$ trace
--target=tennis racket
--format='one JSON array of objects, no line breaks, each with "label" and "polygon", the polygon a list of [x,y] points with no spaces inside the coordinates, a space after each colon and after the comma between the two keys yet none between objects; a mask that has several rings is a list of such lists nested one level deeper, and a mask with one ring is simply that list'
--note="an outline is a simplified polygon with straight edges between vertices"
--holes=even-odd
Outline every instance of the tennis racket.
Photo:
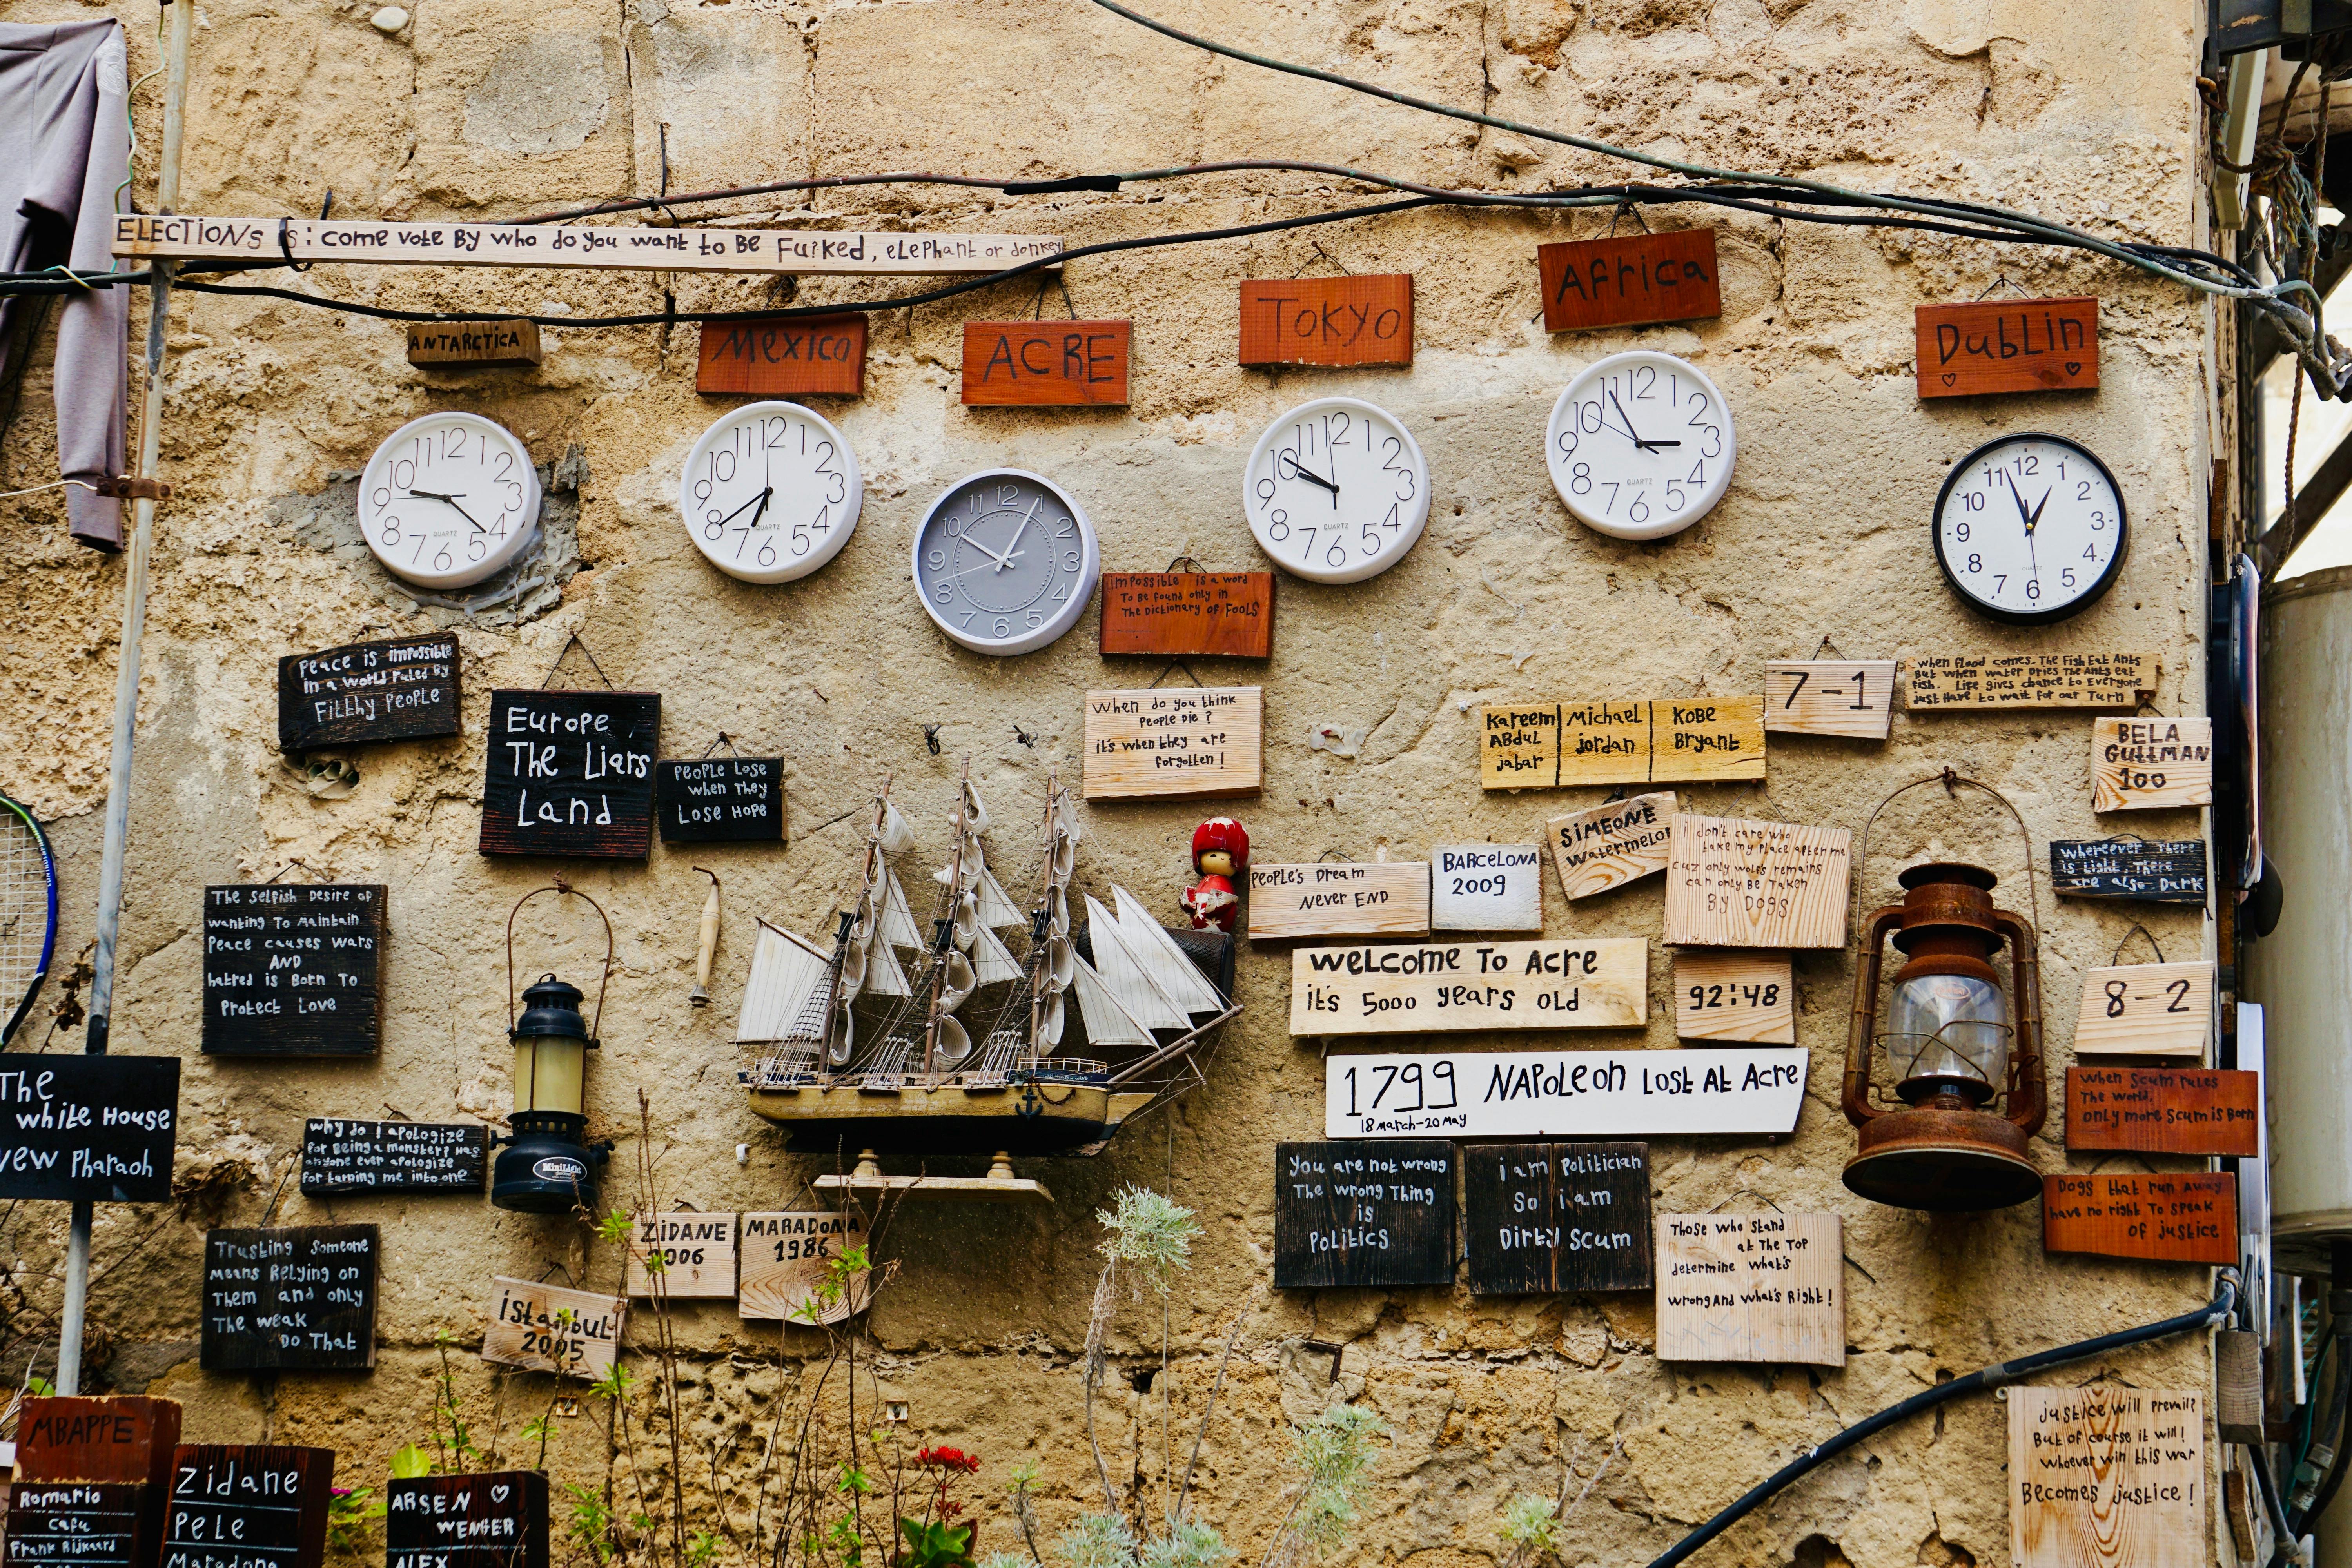
[{"label": "tennis racket", "polygon": [[58,921],[58,886],[53,855],[45,833],[32,814],[16,801],[0,794],[0,1009],[6,1009],[5,1027],[0,1027],[0,1047],[6,1047],[29,1012],[53,959]]}]

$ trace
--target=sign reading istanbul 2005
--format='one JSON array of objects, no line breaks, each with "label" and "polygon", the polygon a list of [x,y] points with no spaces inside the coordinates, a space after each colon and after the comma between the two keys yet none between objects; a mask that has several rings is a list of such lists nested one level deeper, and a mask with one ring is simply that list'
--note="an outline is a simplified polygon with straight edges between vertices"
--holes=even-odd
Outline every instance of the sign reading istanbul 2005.
[{"label": "sign reading istanbul 2005", "polygon": [[1486,706],[1479,710],[1480,784],[1487,790],[1680,781],[1760,780],[1766,776],[1762,697],[1738,697]]},{"label": "sign reading istanbul 2005", "polygon": [[2206,805],[2212,803],[2212,721],[2209,719],[2102,719],[2093,721],[2094,810],[2097,812]]},{"label": "sign reading istanbul 2005", "polygon": [[499,1289],[481,1352],[483,1361],[593,1381],[612,1371],[628,1309],[625,1299],[499,1276],[493,1280]]},{"label": "sign reading istanbul 2005", "polygon": [[1262,690],[1257,686],[1228,689],[1156,689],[1087,692],[1084,736],[1084,795],[1087,800],[1255,794],[1263,786]]},{"label": "sign reading istanbul 2005", "polygon": [[1326,1066],[1326,1136],[1335,1138],[1616,1138],[1735,1133],[1783,1135],[1794,1130],[1803,1097],[1809,1054],[1803,1047],[1721,1047],[1679,1049],[1475,1052],[1328,1056]]},{"label": "sign reading istanbul 2005", "polygon": [[1647,1021],[1646,938],[1617,938],[1580,942],[1530,942],[1302,949],[1293,953],[1291,1029],[1295,1037],[1492,1029],[1636,1027]]},{"label": "sign reading istanbul 2005", "polygon": [[652,693],[559,690],[500,689],[492,693],[479,849],[484,854],[572,856],[585,858],[643,858],[649,853],[654,815],[654,763],[657,752],[661,698]]}]

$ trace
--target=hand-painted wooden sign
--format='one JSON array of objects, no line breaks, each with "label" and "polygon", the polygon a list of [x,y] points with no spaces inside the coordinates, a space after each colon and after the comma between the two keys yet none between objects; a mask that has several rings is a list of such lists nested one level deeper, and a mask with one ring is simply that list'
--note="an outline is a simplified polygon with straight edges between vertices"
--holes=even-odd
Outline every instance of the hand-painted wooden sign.
[{"label": "hand-painted wooden sign", "polygon": [[1540,845],[1465,844],[1437,847],[1432,864],[1432,930],[1446,931],[1540,931],[1543,928],[1542,876],[1544,856]]},{"label": "hand-painted wooden sign", "polygon": [[658,694],[590,690],[499,689],[491,694],[479,849],[485,854],[643,859],[649,852],[654,814],[653,775],[658,743],[661,699]]},{"label": "hand-painted wooden sign", "polygon": [[549,1558],[549,1480],[544,1471],[505,1471],[390,1479],[385,1487],[385,1568],[547,1568]]},{"label": "hand-painted wooden sign", "polygon": [[1099,651],[1105,655],[1134,655],[1167,658],[1213,657],[1264,658],[1270,657],[1274,616],[1274,574],[1270,572],[1187,573],[1105,572],[1101,577]]},{"label": "hand-painted wooden sign", "polygon": [[1643,937],[1580,941],[1335,947],[1299,949],[1292,954],[1291,1031],[1294,1037],[1462,1031],[1478,1029],[1523,1030],[1638,1027],[1647,1020],[1647,940]]},{"label": "hand-painted wooden sign", "polygon": [[1454,1279],[1455,1246],[1454,1147],[1447,1142],[1433,1141],[1382,1143],[1280,1142],[1276,1148],[1274,1284],[1280,1289],[1450,1285]]},{"label": "hand-painted wooden sign", "polygon": [[1538,246],[1538,260],[1547,331],[1574,331],[1718,317],[1721,304],[1715,229],[1703,228]]},{"label": "hand-painted wooden sign", "polygon": [[1326,1058],[1326,1136],[1345,1139],[1432,1137],[1513,1139],[1643,1137],[1722,1133],[1788,1133],[1794,1129],[1804,1089],[1809,1053],[1801,1048],[1719,1047],[1688,1050],[1428,1053],[1413,1055],[1332,1055]]},{"label": "hand-painted wooden sign", "polygon": [[2236,1178],[2227,1172],[2165,1174],[2046,1174],[2043,1179],[2044,1248],[2050,1253],[2081,1253],[2139,1259],[2229,1265],[2240,1260]]},{"label": "hand-painted wooden sign", "polygon": [[480,1124],[448,1124],[312,1118],[306,1121],[301,1149],[300,1191],[308,1197],[351,1194],[481,1193],[487,1175],[489,1130]]},{"label": "hand-painted wooden sign", "polygon": [[1239,363],[1244,365],[1410,365],[1413,355],[1413,279],[1410,274],[1243,280],[1240,285]]},{"label": "hand-painted wooden sign", "polygon": [[2100,719],[2093,721],[2092,753],[2095,812],[2208,805],[2212,802],[2212,721],[2208,719]]},{"label": "hand-painted wooden sign", "polygon": [[2067,1387],[2013,1386],[2007,1390],[2009,1508],[2012,1561],[2017,1568],[2200,1568],[2214,1556],[2207,1536],[2204,1397],[2201,1393],[2148,1390],[2113,1384]]},{"label": "hand-painted wooden sign", "polygon": [[0,1535],[0,1568],[153,1568],[158,1549],[162,1493],[156,1484],[142,1481],[49,1482],[19,1479],[7,1491],[5,1535]]},{"label": "hand-painted wooden sign", "polygon": [[1884,740],[1889,733],[1897,665],[1894,659],[1840,661],[1775,661],[1765,664],[1764,726],[1767,731]]},{"label": "hand-painted wooden sign", "polygon": [[1842,1366],[1845,1363],[1845,1302],[1843,1286],[1842,1221],[1836,1214],[1775,1214],[1661,1215],[1657,1216],[1656,1356],[1662,1362],[1790,1363]]},{"label": "hand-painted wooden sign", "polygon": [[1084,798],[1090,800],[1235,795],[1258,793],[1263,784],[1263,695],[1258,686],[1223,689],[1172,688],[1087,692],[1084,736]]},{"label": "hand-painted wooden sign", "polygon": [[1640,1142],[1481,1144],[1464,1147],[1465,1246],[1469,1287],[1475,1296],[1648,1289],[1653,1283],[1651,1178],[1648,1146]]},{"label": "hand-painted wooden sign", "polygon": [[[733,1213],[709,1214],[682,1211],[635,1217],[627,1258],[626,1293],[632,1297],[651,1297],[658,1293],[667,1300],[708,1299],[730,1300],[736,1295],[737,1217]],[[657,1272],[651,1264],[657,1255],[661,1264]]]},{"label": "hand-painted wooden sign", "polygon": [[664,843],[736,842],[783,842],[787,835],[782,758],[713,757],[690,761],[662,761],[656,765],[656,795],[660,833]]},{"label": "hand-painted wooden sign", "polygon": [[2094,651],[2067,653],[1977,653],[1914,655],[1906,659],[1905,702],[1908,709],[2090,708],[2133,708],[2156,689],[2159,662],[2153,653]]},{"label": "hand-painted wooden sign", "polygon": [[961,399],[968,406],[1121,406],[1128,404],[1132,323],[1128,321],[965,321]]},{"label": "hand-painted wooden sign", "polygon": [[207,1371],[365,1369],[375,1364],[380,1235],[374,1224],[258,1229],[215,1229],[205,1233],[199,1364]]},{"label": "hand-painted wooden sign", "polygon": [[1921,306],[1915,309],[1916,395],[1922,399],[1988,394],[2096,389],[2098,385],[2098,300],[2094,296],[1993,300]]},{"label": "hand-painted wooden sign", "polygon": [[171,1460],[182,1429],[182,1408],[176,1401],[143,1395],[89,1397],[26,1395],[21,1404],[16,1435],[16,1471],[18,1480],[122,1481],[153,1483],[158,1502],[169,1482]]},{"label": "hand-painted wooden sign", "polygon": [[2074,1036],[2074,1049],[2078,1056],[2106,1055],[2157,1056],[2202,1058],[2212,1030],[2214,965],[2210,960],[2094,968],[2086,973]]},{"label": "hand-painted wooden sign", "polygon": [[1738,697],[1488,706],[1480,709],[1480,784],[1486,790],[1662,782],[1761,780],[1766,771],[1762,697]]},{"label": "hand-painted wooden sign", "polygon": [[335,1454],[331,1448],[237,1445],[183,1445],[175,1450],[160,1568],[320,1568],[324,1557]]},{"label": "hand-painted wooden sign", "polygon": [[2125,837],[2086,841],[2053,841],[2050,846],[2052,880],[2060,897],[2134,900],[2202,906],[2208,900],[2208,849],[2204,840],[2155,841]]},{"label": "hand-painted wooden sign", "polygon": [[1425,937],[1431,930],[1430,864],[1416,862],[1342,862],[1253,864],[1248,870],[1247,936],[1253,943],[1344,935]]},{"label": "hand-painted wooden sign", "polygon": [[460,733],[462,703],[460,648],[454,636],[440,635],[350,645],[312,654],[281,657],[278,670],[278,731],[280,752],[291,757],[313,749]]},{"label": "hand-painted wooden sign", "polygon": [[1592,896],[1665,868],[1668,856],[1669,825],[1678,809],[1675,793],[1669,791],[1640,795],[1550,819],[1545,826],[1563,893],[1570,900]]},{"label": "hand-painted wooden sign", "polygon": [[1674,954],[1674,981],[1676,1034],[1679,1038],[1789,1045],[1795,1042],[1795,1005],[1792,963],[1787,955],[1736,951],[1685,949]]},{"label": "hand-painted wooden sign", "polygon": [[379,1049],[382,1030],[381,962],[385,936],[387,888],[382,884],[208,886],[202,911],[203,961],[202,1051],[208,1055],[331,1057],[370,1055]]},{"label": "hand-painted wooden sign", "polygon": [[741,1244],[738,1300],[739,1317],[745,1321],[772,1321],[807,1326],[842,1321],[866,1308],[869,1295],[866,1275],[860,1274],[845,1282],[843,1292],[827,1303],[818,1289],[832,1261],[867,1241],[866,1216],[854,1210],[748,1213],[741,1215]]},{"label": "hand-painted wooden sign", "polygon": [[1849,829],[1802,826],[1776,821],[1705,817],[1684,813],[1671,820],[1664,940],[1671,945],[1838,949],[1845,944],[1852,835]]},{"label": "hand-painted wooden sign", "polygon": [[703,394],[778,396],[823,395],[861,396],[867,348],[867,318],[859,313],[841,316],[768,319],[701,324],[698,350],[697,391]]},{"label": "hand-painted wooden sign", "polygon": [[625,1299],[495,1276],[496,1293],[481,1353],[483,1361],[593,1381],[612,1370],[628,1310]]},{"label": "hand-painted wooden sign", "polygon": [[2173,1068],[2077,1066],[2068,1068],[2065,1079],[2065,1145],[2071,1151],[2162,1152],[2179,1155],[2251,1158],[2259,1156],[2262,1113],[2259,1072]]},{"label": "hand-painted wooden sign", "polygon": [[19,1053],[0,1058],[0,1200],[157,1203],[171,1199],[181,1062],[178,1057]]},{"label": "hand-painted wooden sign", "polygon": [[521,368],[538,365],[543,361],[539,325],[526,318],[489,321],[410,323],[406,331],[406,356],[411,365],[453,369],[485,368]]}]

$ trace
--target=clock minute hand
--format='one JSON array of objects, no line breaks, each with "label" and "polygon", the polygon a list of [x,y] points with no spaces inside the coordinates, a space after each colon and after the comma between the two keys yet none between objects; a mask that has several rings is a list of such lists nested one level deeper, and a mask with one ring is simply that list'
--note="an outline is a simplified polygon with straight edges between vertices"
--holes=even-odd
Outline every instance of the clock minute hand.
[{"label": "clock minute hand", "polygon": [[2053,486],[2034,507],[2026,521],[2026,531],[2030,538],[2037,530],[2040,518],[2054,490]]},{"label": "clock minute hand", "polygon": [[1013,548],[1025,531],[1026,526],[1042,502],[1043,498],[1041,493],[1033,502],[1032,506],[1017,526],[1014,534],[1008,539],[1005,554],[999,559],[998,570],[1007,569],[1015,553]]},{"label": "clock minute hand", "polygon": [[478,532],[488,531],[459,505],[457,497],[446,493],[416,491],[411,489],[407,493],[417,498],[440,500],[453,508]]}]

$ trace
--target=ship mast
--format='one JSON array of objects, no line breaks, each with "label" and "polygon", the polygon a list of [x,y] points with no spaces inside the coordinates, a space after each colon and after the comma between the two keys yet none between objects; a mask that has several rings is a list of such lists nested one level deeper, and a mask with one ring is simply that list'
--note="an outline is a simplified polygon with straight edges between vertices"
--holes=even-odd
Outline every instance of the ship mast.
[{"label": "ship mast", "polygon": [[935,923],[925,1031],[924,1073],[928,1081],[937,1083],[939,1044],[944,1013],[940,1005],[950,953],[955,951],[953,934],[964,891],[966,847],[970,832],[970,759],[963,759],[957,806],[952,820],[953,832],[943,918]]}]

